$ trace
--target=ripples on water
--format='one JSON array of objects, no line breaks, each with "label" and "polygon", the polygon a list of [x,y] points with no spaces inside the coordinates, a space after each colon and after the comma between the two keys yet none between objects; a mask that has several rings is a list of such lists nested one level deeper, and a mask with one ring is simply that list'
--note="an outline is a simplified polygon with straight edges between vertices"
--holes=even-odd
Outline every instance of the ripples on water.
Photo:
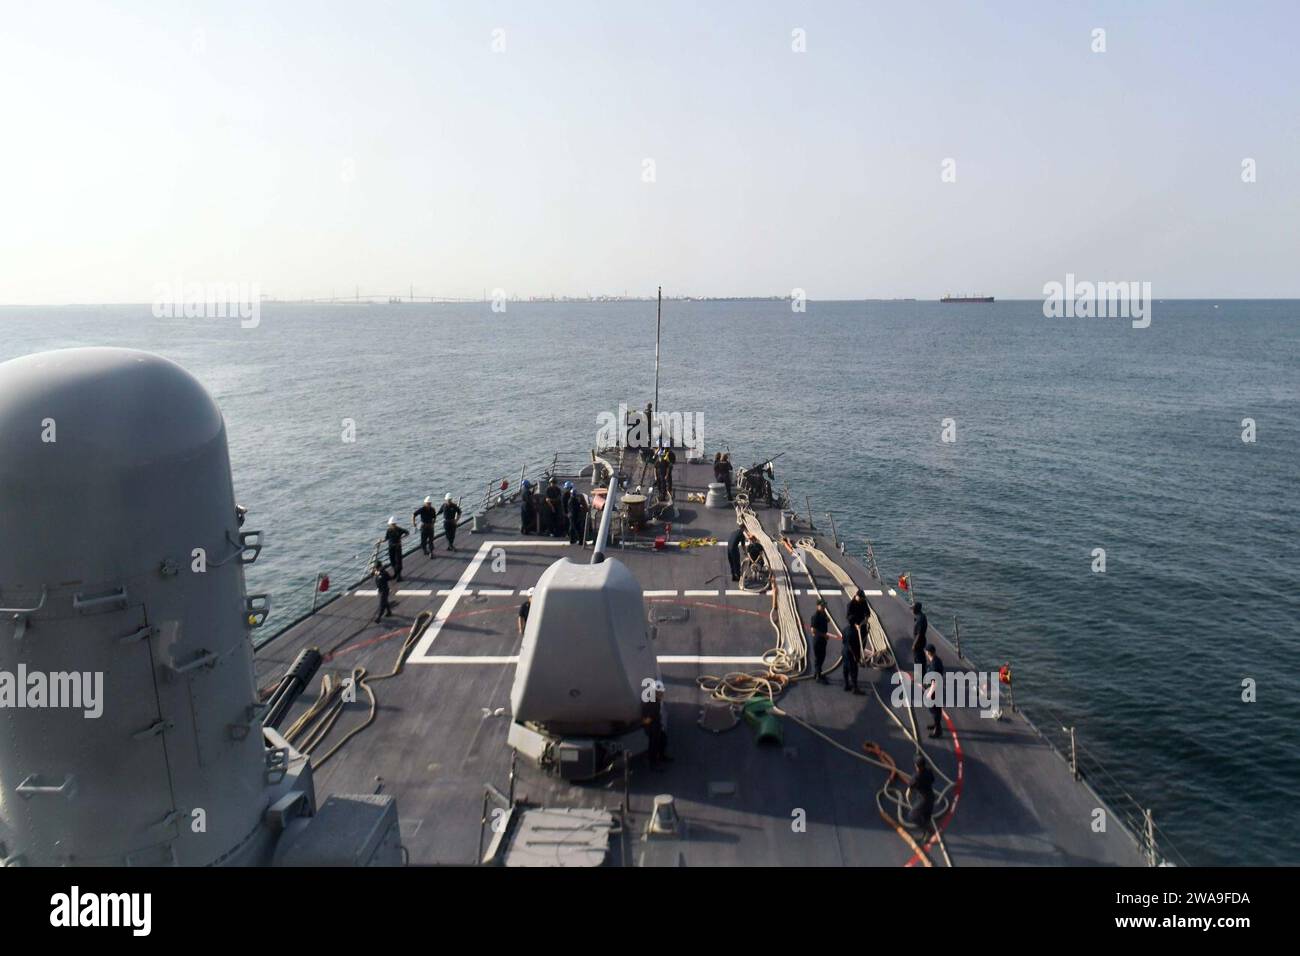
[{"label": "ripples on water", "polygon": [[[665,303],[661,407],[702,413],[709,447],[731,446],[740,465],[785,450],[777,475],[820,516],[829,510],[855,551],[869,534],[886,575],[909,570],[935,624],[947,631],[959,613],[964,649],[984,667],[1013,662],[1019,699],[1042,725],[1050,712],[1079,727],[1080,740],[1146,805],[1192,863],[1300,863],[1300,818],[1293,801],[1300,745],[1291,711],[1300,698],[1293,662],[1300,648],[1297,467],[1300,462],[1300,302],[1157,302],[1150,329],[1134,330],[1123,320],[1045,319],[1037,302],[955,305],[908,302],[812,303],[803,315],[778,302]],[[250,588],[273,591],[281,623],[308,601],[316,571],[335,568],[376,540],[389,513],[404,518],[426,494],[480,493],[487,480],[594,441],[596,412],[645,403],[653,386],[654,304],[510,304],[504,315],[480,305],[264,305],[259,328],[242,330],[236,320],[155,320],[147,307],[0,308],[0,360],[48,348],[102,343],[157,351],[188,367],[214,393],[227,419],[237,493],[268,545],[249,575]],[[1257,680],[1259,703],[1241,704],[1241,680]],[[1258,422],[1257,444],[1239,440],[1244,417]],[[1107,549],[1107,573],[1090,572],[1095,547]],[[957,442],[939,441],[944,418],[956,420]],[[343,418],[356,420],[357,442],[340,441]]]}]

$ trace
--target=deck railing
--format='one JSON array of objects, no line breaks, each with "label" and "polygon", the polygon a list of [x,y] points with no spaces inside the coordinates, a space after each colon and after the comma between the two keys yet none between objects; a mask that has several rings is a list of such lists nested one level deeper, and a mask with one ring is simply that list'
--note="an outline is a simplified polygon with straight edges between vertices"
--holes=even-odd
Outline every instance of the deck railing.
[{"label": "deck railing", "polygon": [[1041,725],[1033,721],[1021,707],[1017,710],[1029,724],[1070,767],[1075,779],[1089,788],[1128,831],[1152,867],[1163,864],[1191,865],[1166,832],[1156,824],[1152,811],[1141,804],[1106,767],[1098,757],[1079,742],[1076,726],[1067,722],[1040,702],[1033,702],[1034,712],[1044,714],[1050,723]]},{"label": "deck railing", "polygon": [[[375,560],[383,556],[384,549],[373,543],[328,567],[317,570],[312,579],[293,584],[285,590],[285,597],[277,599],[275,611],[282,624],[267,633],[257,632],[255,646],[263,646],[299,623],[320,608],[366,582]],[[524,465],[490,482],[476,482],[461,494],[452,496],[462,507],[462,517],[458,527],[471,523],[476,515],[482,515],[500,499],[513,500],[525,479],[542,484],[552,475],[565,476],[576,475],[585,466],[591,464],[591,452],[556,454]],[[413,535],[414,540],[403,554],[411,554],[419,548],[417,535]],[[321,593],[320,585],[323,578],[329,579],[329,590]],[[436,530],[436,539],[443,539],[440,525]]]},{"label": "deck railing", "polygon": [[[1164,864],[1190,865],[1166,832],[1155,823],[1152,811],[1137,800],[1106,767],[1098,757],[1079,743],[1077,727],[1061,718],[1036,699],[1032,704],[1033,709],[1046,715],[1050,723],[1046,728],[1037,724],[1011,695],[1008,703],[1069,767],[1076,780],[1090,789],[1128,832],[1152,866]],[[869,572],[883,587],[914,604],[915,588],[909,573],[909,590],[896,591],[897,579],[884,576],[877,567],[874,549],[870,541],[866,539],[863,554]],[[953,642],[960,660],[973,668],[979,668],[962,648],[958,618],[954,617]],[[931,623],[930,628],[944,637],[943,633]]]}]

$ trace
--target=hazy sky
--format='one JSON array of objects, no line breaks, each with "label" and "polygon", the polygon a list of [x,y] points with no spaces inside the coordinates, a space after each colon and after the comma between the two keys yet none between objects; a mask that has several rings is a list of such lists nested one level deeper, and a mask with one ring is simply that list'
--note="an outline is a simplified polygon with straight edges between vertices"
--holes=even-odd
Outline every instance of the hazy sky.
[{"label": "hazy sky", "polygon": [[[597,293],[786,294],[801,287],[811,299],[937,295],[954,290],[1036,299],[1049,279],[1147,280],[1156,297],[1300,297],[1300,3],[757,3],[385,2],[29,3],[5,0],[0,22],[0,303],[151,301],[158,282],[249,282],[277,296],[404,292],[477,297],[497,287],[512,295]],[[1257,161],[1257,182],[1242,183],[1244,158]],[[1106,53],[1093,53],[1093,29],[1105,28]],[[956,160],[956,182],[940,181],[946,158]],[[806,53],[792,51],[794,29],[806,31]]]}]

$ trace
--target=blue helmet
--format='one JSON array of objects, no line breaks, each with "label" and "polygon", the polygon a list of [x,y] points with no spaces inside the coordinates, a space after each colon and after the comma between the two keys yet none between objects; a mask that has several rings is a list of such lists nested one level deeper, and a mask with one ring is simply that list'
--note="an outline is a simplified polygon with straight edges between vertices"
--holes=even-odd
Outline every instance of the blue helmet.
[{"label": "blue helmet", "polygon": [[572,481],[566,481],[563,486],[564,489],[569,490],[573,490],[574,487]]},{"label": "blue helmet", "polygon": [[529,489],[532,486],[530,480],[524,479],[521,486],[525,489]]}]

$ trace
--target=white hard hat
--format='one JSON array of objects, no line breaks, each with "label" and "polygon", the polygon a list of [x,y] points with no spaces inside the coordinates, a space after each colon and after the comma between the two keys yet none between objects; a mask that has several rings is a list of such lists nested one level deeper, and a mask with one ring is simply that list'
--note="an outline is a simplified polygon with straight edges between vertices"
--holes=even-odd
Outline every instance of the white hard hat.
[{"label": "white hard hat", "polygon": [[388,525],[396,525],[397,523],[395,516],[391,516],[388,520]]},{"label": "white hard hat", "polygon": [[431,496],[426,496],[424,500],[424,504],[431,504],[432,500]]},{"label": "white hard hat", "polygon": [[444,501],[448,501],[448,502],[452,500],[452,497],[450,493],[446,493],[444,496]]}]

